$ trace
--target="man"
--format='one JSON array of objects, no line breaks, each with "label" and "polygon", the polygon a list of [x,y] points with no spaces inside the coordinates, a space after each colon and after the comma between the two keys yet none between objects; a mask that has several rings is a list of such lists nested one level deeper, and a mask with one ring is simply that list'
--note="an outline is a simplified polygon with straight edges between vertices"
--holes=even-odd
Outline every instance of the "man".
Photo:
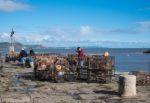
[{"label": "man", "polygon": [[34,68],[34,59],[35,53],[33,49],[31,47],[29,50],[29,59],[28,57],[27,61],[31,68]]},{"label": "man", "polygon": [[3,69],[3,61],[2,54],[2,50],[0,48],[0,72],[2,67]]},{"label": "man", "polygon": [[30,49],[29,54],[31,55],[29,56],[34,56],[35,54],[34,50],[31,48]]},{"label": "man", "polygon": [[82,49],[79,47],[77,47],[76,53],[77,51],[78,55],[79,66],[83,67],[84,63],[84,57],[85,57],[83,49]]},{"label": "man", "polygon": [[27,57],[27,53],[24,49],[23,47],[22,50],[20,52],[19,56],[21,60],[21,62],[23,65],[24,68],[25,66],[25,65]]},{"label": "man", "polygon": [[109,52],[106,51],[106,53],[105,51],[102,57],[100,62],[101,66],[101,69],[108,70],[112,69],[112,65],[113,65],[111,57],[109,56]]}]

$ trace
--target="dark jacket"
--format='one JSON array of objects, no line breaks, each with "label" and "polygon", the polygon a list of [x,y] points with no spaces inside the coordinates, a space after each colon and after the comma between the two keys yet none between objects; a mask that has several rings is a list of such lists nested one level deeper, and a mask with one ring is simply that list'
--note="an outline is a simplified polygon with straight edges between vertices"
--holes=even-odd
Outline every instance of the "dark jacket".
[{"label": "dark jacket", "polygon": [[30,50],[30,55],[33,55],[31,56],[35,55],[34,50]]},{"label": "dark jacket", "polygon": [[26,57],[27,57],[27,52],[25,50],[21,50],[19,57],[21,58]]}]

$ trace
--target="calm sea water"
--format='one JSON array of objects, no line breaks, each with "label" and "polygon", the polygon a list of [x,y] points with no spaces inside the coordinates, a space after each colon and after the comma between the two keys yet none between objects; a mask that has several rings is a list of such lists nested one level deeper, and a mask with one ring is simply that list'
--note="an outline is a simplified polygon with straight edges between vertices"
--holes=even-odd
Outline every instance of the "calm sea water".
[{"label": "calm sea water", "polygon": [[[96,48],[88,49],[86,48],[84,49],[85,53],[101,54],[105,52],[106,51],[107,51],[111,54],[109,55],[115,56],[115,63],[116,71],[123,72],[127,72],[135,70],[150,71],[150,54],[144,54],[143,51],[145,50],[149,50],[147,49],[116,49],[112,48],[114,49],[107,48],[109,49],[105,48]],[[70,54],[75,53],[75,49],[69,49],[65,48],[67,49],[61,48],[53,48],[51,49],[36,49],[35,52],[44,53],[72,53]]]}]

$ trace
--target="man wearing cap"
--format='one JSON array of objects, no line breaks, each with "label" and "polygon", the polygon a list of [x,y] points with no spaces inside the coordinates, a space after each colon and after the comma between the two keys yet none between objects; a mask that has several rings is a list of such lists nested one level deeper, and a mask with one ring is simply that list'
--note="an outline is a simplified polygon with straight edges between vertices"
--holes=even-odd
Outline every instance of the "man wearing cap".
[{"label": "man wearing cap", "polygon": [[22,65],[23,63],[23,67],[25,67],[25,63],[27,58],[27,53],[23,47],[21,51],[20,52],[19,57],[21,60]]},{"label": "man wearing cap", "polygon": [[76,51],[78,54],[79,65],[82,67],[83,67],[84,61],[84,57],[85,57],[83,49],[82,50],[79,46]]}]

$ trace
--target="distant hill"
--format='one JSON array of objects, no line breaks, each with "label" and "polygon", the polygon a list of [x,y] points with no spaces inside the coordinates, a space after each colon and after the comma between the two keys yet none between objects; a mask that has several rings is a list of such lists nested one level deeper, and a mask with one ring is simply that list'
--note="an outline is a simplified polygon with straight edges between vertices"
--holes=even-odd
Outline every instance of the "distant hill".
[{"label": "distant hill", "polygon": [[[63,48],[68,49],[75,49],[79,46],[74,46],[70,47],[47,47],[50,49],[65,49]],[[81,48],[86,49],[91,49],[104,48],[108,48],[106,47],[98,46],[100,47],[96,46],[81,46]]]},{"label": "distant hill", "polygon": [[[0,48],[8,48],[11,44],[8,42],[0,42]],[[17,42],[15,43],[14,44],[15,48],[21,48],[23,45],[21,43]]]},{"label": "distant hill", "polygon": [[[23,45],[22,43],[16,42],[14,44],[15,48],[20,49],[23,47],[28,48],[40,49],[47,48],[42,45]],[[8,42],[0,42],[0,48],[9,48],[9,46],[12,45]]]},{"label": "distant hill", "polygon": [[29,48],[37,49],[41,49],[46,48],[45,46],[41,45],[24,45],[24,47]]}]

